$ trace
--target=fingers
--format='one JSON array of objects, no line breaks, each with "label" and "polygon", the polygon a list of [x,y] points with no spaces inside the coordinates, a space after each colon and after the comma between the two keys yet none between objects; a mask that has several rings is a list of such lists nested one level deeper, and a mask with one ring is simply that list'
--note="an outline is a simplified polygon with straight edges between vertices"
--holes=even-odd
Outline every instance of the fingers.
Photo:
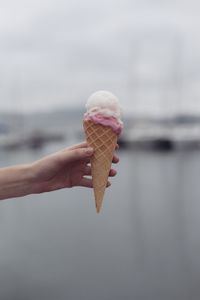
[{"label": "fingers", "polygon": [[109,181],[108,180],[107,185],[106,187],[110,187],[111,186],[111,182]]},{"label": "fingers", "polygon": [[118,163],[119,162],[119,158],[115,153],[113,157],[112,163]]},{"label": "fingers", "polygon": [[88,175],[89,177],[91,174],[91,167],[90,166],[86,166],[84,171],[84,175]]},{"label": "fingers", "polygon": [[[93,188],[93,186],[92,179],[87,178],[83,177],[80,182],[79,186],[88,187],[89,188]],[[110,180],[109,182],[108,180],[106,187],[112,186],[111,185]]]},{"label": "fingers", "polygon": [[[88,145],[86,141],[85,141],[83,142],[82,142],[78,144],[76,144],[67,148],[69,150],[75,149],[79,148],[88,147]],[[117,143],[115,149],[118,150],[119,149],[119,145]]]},{"label": "fingers", "polygon": [[[84,175],[91,176],[91,166],[87,166],[89,165],[85,166]],[[111,169],[109,173],[109,177],[113,177],[116,176],[117,172],[116,170],[112,169]]]},{"label": "fingers", "polygon": [[[85,148],[89,147],[88,143],[85,141],[82,142],[78,144],[73,145],[62,150],[65,151],[72,150],[81,148]],[[117,144],[116,143],[115,149],[118,150],[119,149],[119,145]]]},{"label": "fingers", "polygon": [[87,178],[83,177],[80,182],[80,186],[91,188],[93,187],[92,179]]},{"label": "fingers", "polygon": [[89,164],[90,162],[90,158],[87,157],[83,160],[84,164]]},{"label": "fingers", "polygon": [[80,148],[84,148],[88,147],[88,145],[86,141],[78,144],[76,144],[67,148],[69,150],[77,149]]},{"label": "fingers", "polygon": [[[89,163],[92,155],[93,155],[94,151],[94,149],[90,147],[87,146],[89,145],[85,142],[82,142],[82,143],[75,145],[69,148],[64,149],[56,154],[59,156],[57,157],[62,164],[70,163],[76,161],[83,161],[87,164]],[[117,155],[115,153],[112,160],[112,163],[116,163],[115,164],[119,162],[119,159]],[[116,175],[116,171],[112,170],[111,170],[109,174],[109,176],[114,176]],[[87,168],[86,171],[86,175],[88,172],[89,176],[90,174]]]},{"label": "fingers", "polygon": [[[119,162],[119,158],[115,153],[112,160],[112,164],[113,163],[115,164]],[[88,158],[87,156],[84,160],[85,163],[90,163],[90,157]]]},{"label": "fingers", "polygon": [[60,152],[65,152],[65,153],[69,151],[70,150],[72,150],[82,148],[87,148],[88,146],[87,142],[81,142],[83,143],[76,144],[69,147],[63,148],[65,149],[60,150]]},{"label": "fingers", "polygon": [[[112,164],[113,163],[115,164],[119,162],[119,158],[115,153],[112,160]],[[89,163],[90,162],[90,158],[88,158],[84,159],[85,162]]]},{"label": "fingers", "polygon": [[112,169],[111,169],[109,173],[109,177],[113,177],[116,176],[117,172],[116,170]]},{"label": "fingers", "polygon": [[[86,149],[89,148],[89,147],[86,141],[83,142],[72,146],[71,146],[62,150],[62,152],[66,153],[67,152],[70,150]],[[112,162],[114,163],[118,163],[119,161],[119,159],[117,155],[115,154],[114,154]],[[119,145],[117,143],[115,148],[116,150],[119,149]]]},{"label": "fingers", "polygon": [[59,158],[60,162],[64,164],[73,162],[76,161],[83,160],[87,159],[86,160],[91,157],[94,151],[93,148],[89,147],[85,147],[83,148],[77,148],[69,150],[63,151],[59,154]]}]

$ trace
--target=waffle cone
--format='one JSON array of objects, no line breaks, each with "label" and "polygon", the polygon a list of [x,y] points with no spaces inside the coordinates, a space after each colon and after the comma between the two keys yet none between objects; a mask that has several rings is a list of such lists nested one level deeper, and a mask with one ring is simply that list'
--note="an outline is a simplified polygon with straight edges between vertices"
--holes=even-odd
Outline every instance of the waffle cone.
[{"label": "waffle cone", "polygon": [[99,213],[101,208],[105,191],[112,162],[113,156],[117,141],[117,136],[115,132],[110,128],[112,127],[104,126],[99,124],[95,124],[89,120],[85,120],[83,123],[84,128],[87,142],[89,146],[93,147],[94,153],[91,159],[91,169],[93,185],[95,200],[97,213]]}]

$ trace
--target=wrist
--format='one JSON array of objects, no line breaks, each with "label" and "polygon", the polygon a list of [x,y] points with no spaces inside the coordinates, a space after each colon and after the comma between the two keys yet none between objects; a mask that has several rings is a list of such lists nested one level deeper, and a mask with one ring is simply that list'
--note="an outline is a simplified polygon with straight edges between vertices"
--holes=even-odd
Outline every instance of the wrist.
[{"label": "wrist", "polygon": [[30,187],[31,194],[39,194],[45,192],[49,191],[48,190],[46,187],[46,183],[43,179],[44,176],[43,171],[41,173],[41,165],[40,167],[41,161],[36,161],[31,164],[25,166],[27,176],[27,180],[28,184]]},{"label": "wrist", "polygon": [[29,194],[38,194],[42,192],[41,184],[38,179],[37,170],[37,165],[34,161],[34,163],[25,165],[24,168],[25,172],[23,173],[26,174],[27,179],[27,184],[29,191],[28,195]]},{"label": "wrist", "polygon": [[36,181],[34,175],[34,171],[33,164],[25,164],[20,166],[21,176],[21,182],[23,182],[24,187],[24,191],[23,191],[25,195],[32,194],[36,193]]},{"label": "wrist", "polygon": [[[34,194],[35,192],[36,187],[35,186],[34,175],[33,171],[32,164],[26,164],[18,166],[17,166],[13,168],[13,186],[14,186],[13,190],[15,193],[14,197],[18,197],[25,196],[30,194]],[[17,177],[16,182],[15,182],[14,178]]]}]

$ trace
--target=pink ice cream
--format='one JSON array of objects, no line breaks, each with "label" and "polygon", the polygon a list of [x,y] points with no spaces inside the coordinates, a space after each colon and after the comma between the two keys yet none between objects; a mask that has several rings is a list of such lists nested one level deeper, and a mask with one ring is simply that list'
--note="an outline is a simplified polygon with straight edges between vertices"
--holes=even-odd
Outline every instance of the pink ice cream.
[{"label": "pink ice cream", "polygon": [[91,95],[88,100],[86,104],[86,107],[87,111],[84,116],[84,119],[93,121],[96,124],[100,124],[104,126],[110,126],[117,135],[120,135],[122,131],[123,127],[123,123],[120,118],[121,116],[121,108],[119,104],[119,101],[116,96],[109,92],[105,91],[98,91]]}]

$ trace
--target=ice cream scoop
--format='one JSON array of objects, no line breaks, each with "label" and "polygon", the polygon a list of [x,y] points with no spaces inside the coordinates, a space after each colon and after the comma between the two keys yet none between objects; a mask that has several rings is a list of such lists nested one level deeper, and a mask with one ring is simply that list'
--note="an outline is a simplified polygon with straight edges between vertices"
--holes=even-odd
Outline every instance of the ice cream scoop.
[{"label": "ice cream scoop", "polygon": [[95,197],[96,209],[99,214],[101,208],[109,174],[115,149],[117,143],[117,139],[121,132],[123,128],[123,124],[120,118],[121,116],[121,108],[118,100],[116,96],[109,92],[105,91],[98,91],[90,96],[86,104],[87,111],[84,115],[83,124],[86,136],[87,143],[94,148],[94,153],[91,159],[91,169],[94,193]]},{"label": "ice cream scoop", "polygon": [[99,91],[94,93],[89,97],[89,98],[86,104],[86,107],[87,111],[84,116],[85,119],[93,121],[96,124],[100,124],[104,126],[109,126],[115,131],[117,135],[120,135],[123,128],[123,123],[120,118],[121,116],[121,109],[118,98],[114,95],[111,93],[107,91]]}]

